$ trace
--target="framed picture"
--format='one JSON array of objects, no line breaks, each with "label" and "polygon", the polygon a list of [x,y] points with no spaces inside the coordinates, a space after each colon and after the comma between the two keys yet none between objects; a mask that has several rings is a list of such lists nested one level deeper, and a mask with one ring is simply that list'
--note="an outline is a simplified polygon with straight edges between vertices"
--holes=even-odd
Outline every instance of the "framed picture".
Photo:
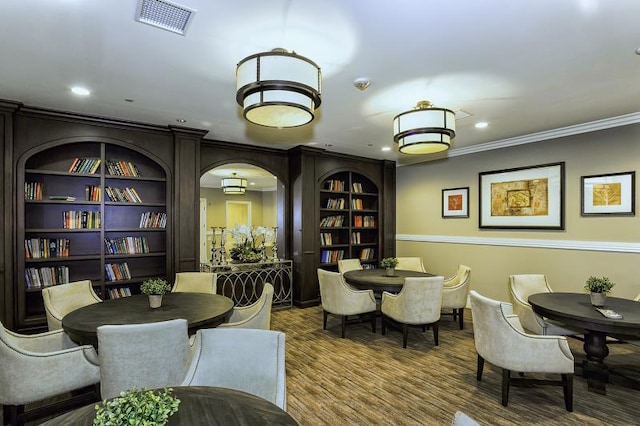
[{"label": "framed picture", "polygon": [[581,216],[602,215],[635,215],[635,172],[625,172],[600,175],[585,176],[581,177]]},{"label": "framed picture", "polygon": [[459,188],[442,189],[442,218],[469,218],[469,187],[463,187]]},{"label": "framed picture", "polygon": [[564,230],[564,162],[484,172],[479,174],[479,228],[513,229],[541,229]]}]

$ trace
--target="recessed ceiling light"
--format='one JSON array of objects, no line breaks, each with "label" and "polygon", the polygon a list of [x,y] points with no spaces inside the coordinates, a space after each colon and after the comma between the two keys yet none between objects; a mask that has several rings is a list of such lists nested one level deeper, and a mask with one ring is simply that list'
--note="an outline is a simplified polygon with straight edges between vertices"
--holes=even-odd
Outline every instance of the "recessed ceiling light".
[{"label": "recessed ceiling light", "polygon": [[485,128],[488,127],[488,123],[486,122],[479,122],[475,124],[475,127],[479,129],[481,128]]},{"label": "recessed ceiling light", "polygon": [[123,99],[127,102],[133,103],[134,101],[134,99],[128,98]]},{"label": "recessed ceiling light", "polygon": [[76,86],[71,88],[72,93],[82,96],[88,96],[91,92],[87,89],[82,87]]},{"label": "recessed ceiling light", "polygon": [[176,119],[177,122],[182,123],[186,123],[187,121],[188,120],[177,118],[179,119]]},{"label": "recessed ceiling light", "polygon": [[636,54],[640,55],[640,47],[636,49],[635,52]]},{"label": "recessed ceiling light", "polygon": [[386,147],[382,147],[381,150],[384,151],[390,151],[391,149],[391,147],[385,146]]}]

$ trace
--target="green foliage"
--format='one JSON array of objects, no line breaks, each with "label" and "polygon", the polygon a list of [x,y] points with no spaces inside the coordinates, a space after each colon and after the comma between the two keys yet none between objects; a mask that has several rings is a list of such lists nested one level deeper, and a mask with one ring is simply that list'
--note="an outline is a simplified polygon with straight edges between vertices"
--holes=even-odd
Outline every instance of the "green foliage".
[{"label": "green foliage", "polygon": [[387,257],[389,258],[383,258],[380,262],[380,266],[384,268],[395,268],[398,264],[399,262],[397,258],[391,257]]},{"label": "green foliage", "polygon": [[141,292],[148,295],[163,295],[171,291],[171,286],[167,282],[167,281],[161,278],[152,278],[144,281],[140,288]]},{"label": "green foliage", "polygon": [[599,293],[608,293],[615,284],[615,283],[611,282],[608,277],[600,277],[590,276],[587,280],[584,288],[590,292]]},{"label": "green foliage", "polygon": [[137,426],[159,426],[164,425],[168,422],[168,418],[178,411],[180,400],[172,395],[173,389],[169,388],[165,388],[162,390],[146,390],[143,388],[139,390],[133,388],[110,400],[107,400],[95,405],[96,415],[93,422],[93,426],[122,426],[126,425]]},{"label": "green foliage", "polygon": [[262,249],[252,247],[248,245],[240,245],[233,247],[230,251],[230,257],[234,260],[245,263],[254,263],[262,261]]}]

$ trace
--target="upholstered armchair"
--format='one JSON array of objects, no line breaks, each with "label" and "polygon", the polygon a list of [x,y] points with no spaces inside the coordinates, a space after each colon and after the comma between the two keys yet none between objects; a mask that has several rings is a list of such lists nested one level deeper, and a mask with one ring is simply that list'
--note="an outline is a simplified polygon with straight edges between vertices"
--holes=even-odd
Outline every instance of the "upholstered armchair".
[{"label": "upholstered armchair", "polygon": [[425,327],[430,326],[433,330],[435,346],[439,346],[438,333],[438,323],[440,319],[444,276],[434,277],[407,277],[402,289],[397,295],[386,291],[382,293],[381,310],[383,315],[382,322],[382,334],[386,334],[386,326],[390,319],[396,323],[402,325],[403,339],[403,348],[407,347],[408,333],[408,326],[412,325]]},{"label": "upholstered armchair", "polygon": [[285,334],[277,331],[250,329],[233,329],[216,328],[198,330],[195,336],[193,359],[181,386],[212,386],[229,388],[249,393],[267,400],[286,410]]},{"label": "upholstered armchair", "polygon": [[583,334],[578,330],[570,329],[554,321],[546,319],[534,312],[531,306],[528,302],[528,297],[533,294],[540,293],[547,293],[552,292],[546,276],[542,274],[524,274],[522,275],[509,275],[509,282],[510,295],[514,313],[518,316],[523,328],[530,333],[542,335],[572,335]]},{"label": "upholstered armchair", "polygon": [[215,294],[217,289],[217,273],[199,272],[180,272],[176,273],[175,282],[171,292],[185,292],[208,293]]},{"label": "upholstered armchair", "polygon": [[42,293],[47,321],[49,331],[62,329],[62,318],[67,314],[79,308],[93,304],[103,302],[94,291],[90,279],[42,288]]},{"label": "upholstered armchair", "polygon": [[166,321],[140,324],[112,325],[99,326],[97,330],[100,366],[101,395],[103,399],[112,398],[129,389],[143,387],[149,389],[180,385],[185,376],[192,354],[187,329],[187,322],[184,318]]},{"label": "upholstered armchair", "polygon": [[397,257],[398,261],[398,265],[394,269],[403,270],[413,271],[420,272],[426,272],[424,267],[422,258],[418,257]]},{"label": "upholstered armchair", "polygon": [[338,260],[338,271],[342,274],[349,271],[356,270],[362,270],[363,268],[361,264],[359,259],[345,259],[341,260]]},{"label": "upholstered armchair", "polygon": [[[95,349],[91,345],[79,346],[70,340],[63,330],[56,330],[38,334],[24,335],[7,330],[0,322],[0,401],[3,406],[3,414],[4,424],[22,424],[24,420],[36,418],[46,414],[43,406],[39,412],[24,411],[24,405],[97,384],[100,380],[100,367]],[[97,400],[97,392],[92,399]]]},{"label": "upholstered armchair", "polygon": [[240,307],[234,307],[229,321],[218,326],[224,328],[226,327],[259,329],[270,330],[271,309],[274,290],[273,285],[265,282],[261,296],[256,302],[248,306]]},{"label": "upholstered armchair", "polygon": [[444,280],[444,285],[442,299],[442,309],[445,310],[451,309],[454,321],[458,318],[460,331],[464,326],[464,309],[467,303],[468,294],[470,290],[470,279],[471,269],[465,265],[459,265],[457,272],[453,277]]},{"label": "upholstered armchair", "polygon": [[341,317],[341,337],[345,338],[345,332],[348,316],[353,315],[368,314],[371,322],[372,332],[375,333],[376,323],[376,301],[372,290],[357,290],[348,285],[344,280],[341,273],[317,269],[323,313],[323,330],[326,330],[327,320],[329,314],[337,315]]},{"label": "upholstered armchair", "polygon": [[[485,297],[474,291],[470,291],[474,329],[474,337],[477,354],[477,380],[481,381],[485,360],[502,370],[502,405],[507,407],[510,385],[546,384],[559,385],[563,387],[565,406],[567,411],[573,411],[573,386],[574,358],[570,350],[566,337],[528,334],[519,326],[518,317],[512,314],[511,304],[498,301]],[[522,377],[512,378],[510,372],[527,373],[548,373],[561,375],[561,381],[542,380]]]}]

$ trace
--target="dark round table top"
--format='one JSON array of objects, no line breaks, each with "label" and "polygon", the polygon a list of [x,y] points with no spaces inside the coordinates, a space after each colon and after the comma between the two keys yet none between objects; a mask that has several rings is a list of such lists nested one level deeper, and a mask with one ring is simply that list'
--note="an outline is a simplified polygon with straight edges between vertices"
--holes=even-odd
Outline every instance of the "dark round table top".
[{"label": "dark round table top", "polygon": [[[173,393],[180,401],[177,412],[169,418],[167,425],[215,426],[258,425],[297,425],[297,421],[285,411],[269,401],[247,393],[226,388],[212,387],[173,387]],[[71,425],[80,426],[92,426],[96,412],[94,403],[64,414],[46,422],[42,425],[55,426]]]},{"label": "dark round table top", "polygon": [[394,269],[394,276],[386,276],[386,269],[364,269],[362,270],[354,270],[343,273],[343,277],[347,283],[359,289],[371,289],[375,292],[381,293],[382,291],[386,291],[394,293],[398,293],[404,284],[405,278],[410,277],[430,277],[434,276],[433,274],[414,271],[402,270]]},{"label": "dark round table top", "polygon": [[611,297],[607,297],[604,308],[613,310],[622,315],[623,319],[610,319],[601,314],[591,303],[589,294],[553,292],[551,293],[540,293],[529,296],[528,300],[535,312],[545,317],[563,322],[569,325],[589,331],[603,332],[609,335],[623,337],[640,336],[640,303],[633,300]]},{"label": "dark round table top", "polygon": [[182,318],[187,320],[189,333],[193,334],[197,329],[215,327],[228,320],[235,303],[229,298],[221,295],[204,293],[184,293],[168,293],[163,296],[161,307],[153,309],[149,307],[148,296],[143,294],[107,300],[80,308],[63,317],[62,326],[72,340],[79,344],[91,344],[97,348],[97,327],[108,324],[115,325],[157,322]]}]

